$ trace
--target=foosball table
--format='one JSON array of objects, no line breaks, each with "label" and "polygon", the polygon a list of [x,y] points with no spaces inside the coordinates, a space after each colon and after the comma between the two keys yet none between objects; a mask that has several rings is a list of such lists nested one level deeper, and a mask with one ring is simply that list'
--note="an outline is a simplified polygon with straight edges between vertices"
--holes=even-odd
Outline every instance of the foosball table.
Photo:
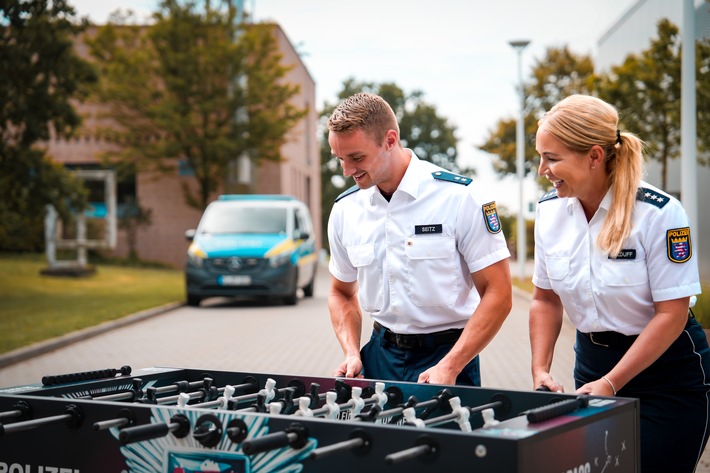
[{"label": "foosball table", "polygon": [[122,368],[44,377],[41,384],[0,388],[0,473],[168,472],[173,473],[214,472],[435,472],[454,471],[487,472],[622,473],[639,471],[639,400],[581,396],[569,394],[385,381],[157,367],[139,369]]}]

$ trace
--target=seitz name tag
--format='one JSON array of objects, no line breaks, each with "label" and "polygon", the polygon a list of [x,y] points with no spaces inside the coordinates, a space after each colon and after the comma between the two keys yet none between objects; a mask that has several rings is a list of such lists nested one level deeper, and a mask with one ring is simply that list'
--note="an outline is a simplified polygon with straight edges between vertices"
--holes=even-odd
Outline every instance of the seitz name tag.
[{"label": "seitz name tag", "polygon": [[442,224],[433,224],[429,225],[415,225],[415,234],[439,234],[443,233],[443,228]]}]

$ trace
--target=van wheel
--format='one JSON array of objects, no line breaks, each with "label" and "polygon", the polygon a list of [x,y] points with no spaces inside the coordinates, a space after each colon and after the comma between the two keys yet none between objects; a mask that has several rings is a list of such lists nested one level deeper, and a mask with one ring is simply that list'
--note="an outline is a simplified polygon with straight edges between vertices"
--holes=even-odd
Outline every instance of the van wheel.
[{"label": "van wheel", "polygon": [[292,284],[293,292],[284,297],[284,303],[287,305],[296,305],[297,301],[298,285],[298,274],[297,269],[294,273]]},{"label": "van wheel", "polygon": [[314,293],[314,289],[315,275],[314,275],[313,279],[303,288],[304,296],[305,297],[313,297]]},{"label": "van wheel", "polygon": [[294,292],[294,293],[284,297],[284,301],[285,305],[296,305],[297,301],[297,293]]},{"label": "van wheel", "polygon": [[202,299],[201,297],[190,294],[187,294],[187,305],[190,306],[195,307],[199,306]]}]

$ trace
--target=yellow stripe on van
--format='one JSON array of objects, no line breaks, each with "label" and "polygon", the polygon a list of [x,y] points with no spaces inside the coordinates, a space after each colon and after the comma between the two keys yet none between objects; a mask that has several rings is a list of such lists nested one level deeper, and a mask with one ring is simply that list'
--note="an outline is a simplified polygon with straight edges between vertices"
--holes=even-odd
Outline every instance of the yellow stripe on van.
[{"label": "yellow stripe on van", "polygon": [[292,239],[287,239],[273,247],[265,253],[264,257],[267,258],[277,255],[281,253],[295,250],[297,247],[296,243]]},{"label": "yellow stripe on van", "polygon": [[315,259],[316,261],[317,257],[316,253],[310,253],[310,254],[303,256],[300,260],[299,258],[298,265],[300,266],[308,264],[311,264]]}]

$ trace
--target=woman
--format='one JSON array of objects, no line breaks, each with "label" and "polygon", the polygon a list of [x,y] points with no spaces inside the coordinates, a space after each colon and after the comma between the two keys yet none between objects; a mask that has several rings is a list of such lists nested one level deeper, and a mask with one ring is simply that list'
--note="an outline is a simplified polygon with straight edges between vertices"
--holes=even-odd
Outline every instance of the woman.
[{"label": "woman", "polygon": [[642,142],[633,134],[619,131],[617,109],[596,97],[573,95],[557,104],[539,120],[535,147],[540,156],[539,174],[547,178],[555,188],[540,199],[536,216],[534,290],[530,313],[533,386],[544,386],[555,392],[564,390],[550,375],[554,346],[560,330],[564,310],[577,329],[574,377],[578,394],[640,398],[641,414],[641,472],[693,472],[707,443],[710,381],[710,352],[703,329],[689,314],[689,298],[701,291],[688,218],[679,201],[641,180],[643,169]]}]

